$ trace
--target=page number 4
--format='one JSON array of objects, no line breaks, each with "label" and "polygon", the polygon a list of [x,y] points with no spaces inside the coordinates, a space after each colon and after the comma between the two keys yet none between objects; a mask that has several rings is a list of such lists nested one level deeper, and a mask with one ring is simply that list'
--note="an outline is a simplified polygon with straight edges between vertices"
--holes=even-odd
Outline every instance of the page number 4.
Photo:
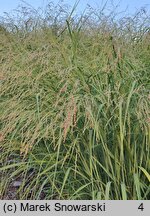
[{"label": "page number 4", "polygon": [[143,203],[141,203],[138,208],[139,210],[143,211],[144,209]]}]

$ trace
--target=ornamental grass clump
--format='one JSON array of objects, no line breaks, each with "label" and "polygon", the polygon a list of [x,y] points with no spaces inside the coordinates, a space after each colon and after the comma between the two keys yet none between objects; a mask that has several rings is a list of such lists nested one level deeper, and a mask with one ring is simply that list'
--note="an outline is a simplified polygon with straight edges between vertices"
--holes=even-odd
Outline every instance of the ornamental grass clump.
[{"label": "ornamental grass clump", "polygon": [[121,200],[150,199],[150,89],[150,57],[149,30],[150,16],[144,9],[132,16],[117,18],[115,11],[105,14],[105,8],[96,11],[89,6],[81,16],[76,13],[77,4],[71,9],[65,5],[56,5],[49,3],[45,10],[40,9],[36,10],[28,5],[18,9],[15,13],[6,15],[1,18],[0,35],[0,79],[1,93],[0,114],[1,124],[0,141],[1,160],[0,189],[1,199],[99,199]]}]

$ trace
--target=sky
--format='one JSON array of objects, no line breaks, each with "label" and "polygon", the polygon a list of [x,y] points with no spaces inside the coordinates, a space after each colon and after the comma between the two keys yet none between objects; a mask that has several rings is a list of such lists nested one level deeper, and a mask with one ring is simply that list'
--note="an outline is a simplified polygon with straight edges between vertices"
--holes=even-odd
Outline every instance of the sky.
[{"label": "sky", "polygon": [[[95,8],[101,8],[104,4],[106,1],[115,3],[113,4],[115,5],[119,5],[118,10],[120,12],[125,11],[130,14],[134,14],[134,12],[141,8],[146,6],[150,12],[150,0],[80,0],[80,3],[78,4],[78,8],[77,10],[81,12],[81,11],[85,9],[86,5],[88,4]],[[9,12],[13,10],[14,9],[16,9],[19,4],[22,4],[22,0],[0,0],[0,15],[3,15],[4,12]],[[60,1],[58,0],[24,0],[31,5],[35,8],[42,7],[48,3],[46,2],[53,1],[54,3],[58,3]],[[64,0],[63,2],[68,4],[71,6],[73,6],[76,1],[77,0]],[[109,2],[108,5],[110,5]]]}]

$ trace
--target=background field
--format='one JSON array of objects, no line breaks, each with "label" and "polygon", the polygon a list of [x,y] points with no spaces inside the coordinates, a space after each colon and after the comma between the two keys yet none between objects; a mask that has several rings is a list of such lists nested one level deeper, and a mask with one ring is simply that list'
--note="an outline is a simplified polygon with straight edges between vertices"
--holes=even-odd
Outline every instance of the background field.
[{"label": "background field", "polygon": [[0,161],[1,165],[0,172],[0,199],[110,199],[121,200],[150,199],[150,84],[150,15],[145,9],[141,9],[132,16],[127,16],[117,19],[115,10],[105,14],[105,7],[101,9],[93,9],[89,6],[82,15],[77,15],[75,11],[76,5],[71,9],[65,5],[55,5],[51,3],[43,10],[36,10],[26,5],[17,9],[14,13],[5,15],[0,21],[0,82],[1,92],[0,115],[0,125],[1,129],[0,136]]}]

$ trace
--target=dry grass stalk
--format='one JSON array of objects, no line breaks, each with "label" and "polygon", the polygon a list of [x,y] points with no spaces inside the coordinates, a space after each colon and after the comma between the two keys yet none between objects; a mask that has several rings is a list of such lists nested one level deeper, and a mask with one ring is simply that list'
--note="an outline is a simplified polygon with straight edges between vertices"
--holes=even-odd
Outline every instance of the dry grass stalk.
[{"label": "dry grass stalk", "polygon": [[64,131],[63,134],[64,138],[64,142],[65,142],[67,135],[68,131],[72,124],[72,127],[75,127],[77,123],[77,108],[74,98],[74,96],[72,96],[71,99],[68,104],[67,109],[67,114],[63,124]]}]

